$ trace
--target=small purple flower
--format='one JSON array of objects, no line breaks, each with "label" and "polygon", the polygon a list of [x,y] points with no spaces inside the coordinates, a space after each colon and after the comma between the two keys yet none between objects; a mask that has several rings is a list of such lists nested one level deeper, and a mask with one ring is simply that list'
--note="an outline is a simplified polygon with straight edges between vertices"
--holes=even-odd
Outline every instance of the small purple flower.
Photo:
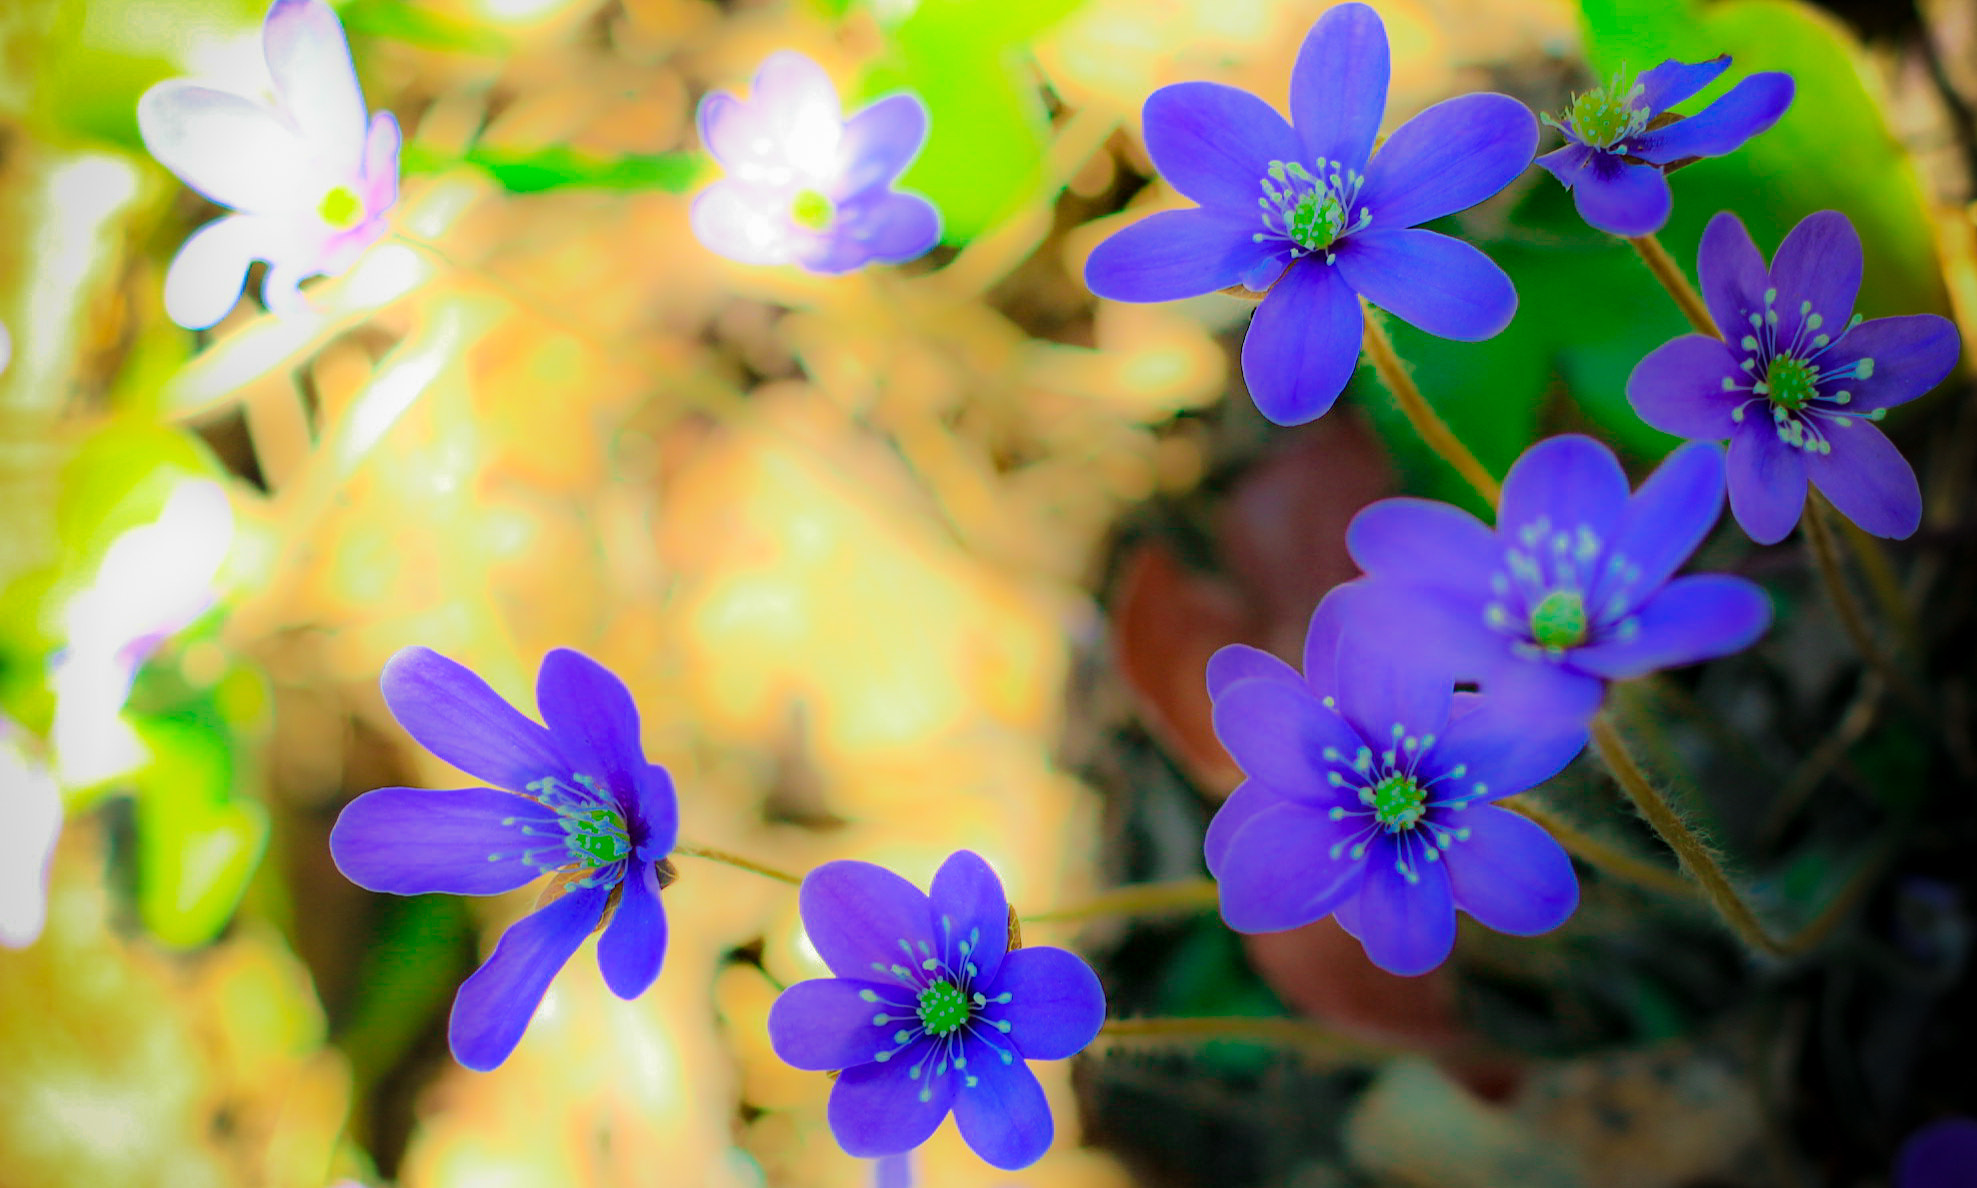
[{"label": "small purple flower", "polygon": [[1327,413],[1357,367],[1363,324],[1361,297],[1433,335],[1467,341],[1490,338],[1510,323],[1518,299],[1507,274],[1475,247],[1416,225],[1472,206],[1497,193],[1529,165],[1537,141],[1537,121],[1520,102],[1500,94],[1469,94],[1433,105],[1400,127],[1372,153],[1387,98],[1390,53],[1383,24],[1373,8],[1353,2],[1331,9],[1309,31],[1295,65],[1289,97],[1294,126],[1262,99],[1226,85],[1197,81],[1160,88],[1146,102],[1143,119],[1147,149],[1168,183],[1200,207],[1155,214],[1100,243],[1087,264],[1086,283],[1100,297],[1133,302],[1172,301],[1235,286],[1268,293],[1254,315],[1242,352],[1243,377],[1260,412],[1280,425],[1304,423]]},{"label": "small purple flower", "polygon": [[1977,1188],[1977,1119],[1954,1115],[1923,1127],[1911,1134],[1898,1152],[1893,1177],[1893,1188]]},{"label": "small purple flower", "polygon": [[597,946],[605,983],[622,999],[637,998],[659,974],[667,930],[656,868],[676,838],[677,808],[670,775],[643,758],[637,709],[623,683],[594,660],[569,649],[551,651],[540,666],[536,696],[546,729],[519,713],[470,670],[426,648],[407,648],[386,664],[381,683],[387,704],[406,731],[441,759],[493,785],[448,791],[394,787],[367,792],[345,807],[329,837],[333,858],[346,877],[369,890],[405,895],[432,893],[483,895],[506,893],[550,872],[565,884],[560,894],[506,930],[489,959],[460,987],[451,1016],[449,1041],[464,1066],[485,1072],[501,1064],[513,1049],[556,973],[611,909],[611,919]]},{"label": "small purple flower", "polygon": [[1653,234],[1666,223],[1673,201],[1664,171],[1692,159],[1726,155],[1776,123],[1793,101],[1794,85],[1791,76],[1777,71],[1751,75],[1693,117],[1667,116],[1668,109],[1705,88],[1731,64],[1729,55],[1690,65],[1670,59],[1631,81],[1623,70],[1606,85],[1577,96],[1563,118],[1544,117],[1545,122],[1562,131],[1568,143],[1536,160],[1572,192],[1579,213],[1591,226],[1626,238]]},{"label": "small purple flower", "polygon": [[1587,732],[1580,722],[1527,718],[1494,698],[1455,693],[1451,668],[1367,629],[1368,587],[1358,582],[1333,590],[1312,616],[1302,674],[1269,654],[1241,644],[1222,648],[1211,660],[1207,671],[1217,734],[1247,777],[1210,823],[1204,845],[1206,862],[1220,885],[1222,915],[1231,928],[1250,933],[1286,930],[1333,914],[1379,967],[1396,974],[1416,975],[1437,967],[1451,951],[1458,907],[1492,929],[1514,935],[1536,935],[1562,924],[1578,904],[1577,878],[1563,849],[1531,820],[1488,803],[1525,790],[1555,775],[1584,747]]},{"label": "small purple flower", "polygon": [[1368,599],[1363,629],[1375,630],[1392,644],[1455,663],[1457,679],[1481,681],[1484,694],[1517,701],[1529,715],[1585,721],[1598,709],[1606,682],[1732,653],[1752,643],[1768,627],[1771,606],[1762,591],[1748,580],[1726,575],[1671,576],[1699,545],[1721,514],[1724,483],[1723,451],[1705,442],[1680,447],[1629,497],[1628,479],[1609,448],[1587,437],[1562,436],[1542,441],[1525,452],[1505,478],[1494,532],[1466,512],[1447,504],[1412,498],[1385,499],[1361,510],[1347,530],[1347,547],[1381,597]]},{"label": "small purple flower", "polygon": [[917,96],[905,92],[884,96],[845,120],[829,76],[811,59],[790,50],[766,58],[757,72],[749,101],[719,90],[705,95],[698,109],[701,142],[729,174],[703,190],[693,203],[690,219],[697,238],[712,251],[747,264],[795,264],[816,273],[838,274],[872,263],[899,263],[919,257],[937,242],[940,232],[939,212],[923,197],[891,186],[919,152],[929,131],[927,109]]},{"label": "small purple flower", "polygon": [[256,259],[269,262],[262,300],[277,315],[307,310],[299,282],[316,274],[339,275],[386,231],[385,215],[397,200],[400,131],[393,114],[381,111],[368,118],[339,18],[323,0],[275,0],[264,23],[264,50],[278,101],[273,105],[177,79],[154,85],[138,102],[138,120],[146,148],[165,166],[206,197],[235,211],[198,229],[181,248],[165,279],[165,305],[174,322],[196,330],[217,323],[238,301],[249,265]]},{"label": "small purple flower", "polygon": [[801,1070],[842,1070],[831,1091],[827,1119],[841,1147],[856,1157],[879,1157],[909,1151],[927,1140],[952,1108],[963,1139],[987,1162],[1006,1171],[1026,1167],[1040,1158],[1052,1141],[1053,1124],[1043,1092],[1026,1061],[1069,1058],[1090,1043],[1104,1020],[1105,1001],[1098,979],[1083,960],[1052,946],[1007,950],[1009,909],[997,876],[980,856],[966,850],[953,854],[936,873],[930,895],[885,868],[858,861],[833,861],[809,873],[800,889],[799,906],[806,933],[836,977],[803,981],[785,991],[771,1009],[768,1031],[777,1056]]},{"label": "small purple flower", "polygon": [[1862,273],[1862,244],[1847,217],[1827,210],[1807,217],[1785,237],[1769,270],[1740,220],[1728,212],[1717,214],[1704,233],[1697,262],[1703,295],[1724,339],[1692,334],[1670,341],[1646,356],[1630,375],[1626,392],[1634,408],[1650,426],[1706,442],[1729,438],[1729,498],[1734,517],[1754,540],[1768,545],[1784,538],[1799,520],[1809,480],[1863,530],[1882,537],[1905,538],[1920,525],[1921,497],[1912,468],[1874,423],[1883,419],[1887,408],[1915,399],[1946,377],[1957,362],[1961,342],[1953,324],[1933,314],[1863,320],[1853,309]]}]

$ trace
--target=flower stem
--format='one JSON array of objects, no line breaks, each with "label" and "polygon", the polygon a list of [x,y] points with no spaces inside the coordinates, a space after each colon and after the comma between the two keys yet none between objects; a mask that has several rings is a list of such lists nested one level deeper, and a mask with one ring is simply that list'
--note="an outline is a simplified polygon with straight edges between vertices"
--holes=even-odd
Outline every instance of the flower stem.
[{"label": "flower stem", "polygon": [[1848,587],[1840,566],[1837,543],[1827,518],[1831,513],[1826,501],[1816,493],[1811,493],[1802,520],[1805,536],[1820,572],[1825,588],[1844,629],[1862,658],[1881,680],[1928,720],[1935,720],[1935,711],[1922,691],[1876,643],[1861,608]]},{"label": "flower stem", "polygon": [[700,858],[723,864],[790,885],[800,886],[803,881],[802,877],[740,856],[727,851],[680,842],[675,844],[672,853]]},{"label": "flower stem", "polygon": [[1694,895],[1695,886],[1675,872],[1635,857],[1579,829],[1543,805],[1521,797],[1500,801],[1501,806],[1526,816],[1550,833],[1566,851],[1589,865],[1637,886],[1687,900]]},{"label": "flower stem", "polygon": [[1490,507],[1495,508],[1500,490],[1499,482],[1431,408],[1407,372],[1382,324],[1378,313],[1368,307],[1364,312],[1364,343],[1366,352],[1405,416],[1428,447],[1459,473]]},{"label": "flower stem", "polygon": [[1110,889],[1084,902],[1022,916],[1024,923],[1066,922],[1113,916],[1130,916],[1188,912],[1213,909],[1218,901],[1217,885],[1213,880],[1202,878],[1126,885]]},{"label": "flower stem", "polygon": [[1095,1043],[1153,1042],[1189,1044],[1214,1041],[1238,1041],[1298,1049],[1310,1055],[1345,1063],[1382,1059],[1393,1054],[1390,1048],[1347,1037],[1304,1020],[1279,1017],[1228,1017],[1168,1018],[1109,1019],[1102,1025]]},{"label": "flower stem", "polygon": [[1649,235],[1628,238],[1627,242],[1632,246],[1648,269],[1669,294],[1691,325],[1698,333],[1715,338],[1722,337],[1702,298],[1688,280],[1686,274],[1661,245],[1656,235]]}]

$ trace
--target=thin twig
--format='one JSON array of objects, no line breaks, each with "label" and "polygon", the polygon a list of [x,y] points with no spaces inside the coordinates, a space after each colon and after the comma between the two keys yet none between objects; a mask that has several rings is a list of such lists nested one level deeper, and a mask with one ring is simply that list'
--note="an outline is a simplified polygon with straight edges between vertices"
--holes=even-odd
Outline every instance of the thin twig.
[{"label": "thin twig", "polygon": [[1166,1018],[1108,1019],[1100,1029],[1096,1043],[1150,1042],[1159,1043],[1196,1043],[1214,1041],[1239,1041],[1291,1048],[1343,1063],[1382,1059],[1392,1055],[1392,1049],[1342,1035],[1329,1029],[1302,1020],[1279,1017],[1228,1017]]},{"label": "thin twig", "polygon": [[1636,857],[1579,829],[1541,804],[1520,797],[1503,800],[1500,805],[1526,816],[1550,833],[1567,852],[1598,869],[1641,887],[1679,898],[1693,900],[1697,888],[1678,873]]},{"label": "thin twig", "polygon": [[1809,496],[1802,522],[1805,535],[1831,601],[1844,629],[1862,658],[1879,677],[1929,722],[1935,719],[1935,710],[1921,690],[1876,643],[1840,568],[1836,543],[1826,517],[1829,510],[1823,499],[1815,493]]},{"label": "thin twig", "polygon": [[801,886],[803,877],[740,856],[727,851],[680,842],[674,845],[672,853],[700,858],[726,865],[794,886]]},{"label": "thin twig", "polygon": [[1627,239],[1648,269],[1669,294],[1696,332],[1714,338],[1722,337],[1701,297],[1690,283],[1685,273],[1667,252],[1654,234]]},{"label": "thin twig", "polygon": [[1039,923],[1073,921],[1114,916],[1135,916],[1212,910],[1218,903],[1217,884],[1212,880],[1203,878],[1125,885],[1107,890],[1084,902],[1022,916],[1024,923]]},{"label": "thin twig", "polygon": [[1393,394],[1401,410],[1427,446],[1462,476],[1490,507],[1495,508],[1500,492],[1500,483],[1460,440],[1427,402],[1402,363],[1376,312],[1367,307],[1364,311],[1364,339],[1365,349],[1381,379]]}]

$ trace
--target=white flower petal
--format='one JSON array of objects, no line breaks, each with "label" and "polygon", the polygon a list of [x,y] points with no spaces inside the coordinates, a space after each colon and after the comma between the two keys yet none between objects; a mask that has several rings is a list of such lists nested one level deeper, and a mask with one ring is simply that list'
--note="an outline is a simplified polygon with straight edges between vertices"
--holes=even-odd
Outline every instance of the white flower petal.
[{"label": "white flower petal", "polygon": [[787,216],[787,196],[781,192],[722,179],[709,186],[694,201],[690,214],[693,231],[703,245],[722,255],[746,264],[769,265],[786,263],[791,259],[794,233]]},{"label": "white flower petal", "polygon": [[268,221],[256,216],[236,215],[214,220],[193,233],[183,245],[168,272],[163,290],[166,309],[173,321],[189,329],[203,329],[214,325],[230,311],[242,292],[247,269],[254,259],[267,257],[273,236]]},{"label": "white flower petal", "polygon": [[266,19],[263,36],[267,63],[282,107],[312,149],[332,171],[353,178],[362,166],[366,134],[365,106],[341,24],[324,0],[276,0]]},{"label": "white flower petal", "polygon": [[282,213],[312,209],[328,186],[321,164],[314,159],[299,136],[270,108],[237,95],[170,79],[149,89],[138,102],[138,121],[146,147],[158,160],[190,186],[216,202],[248,213]]},{"label": "white flower petal", "polygon": [[402,138],[399,125],[394,115],[387,111],[380,111],[372,117],[366,144],[363,172],[365,182],[364,199],[368,213],[375,217],[395,205],[398,197],[398,161]]}]

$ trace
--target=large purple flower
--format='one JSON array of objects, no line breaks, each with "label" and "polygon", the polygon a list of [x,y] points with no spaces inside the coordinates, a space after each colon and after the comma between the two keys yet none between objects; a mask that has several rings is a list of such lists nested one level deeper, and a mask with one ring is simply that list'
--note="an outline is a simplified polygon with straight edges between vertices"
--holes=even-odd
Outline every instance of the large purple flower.
[{"label": "large purple flower", "polygon": [[555,974],[612,910],[596,952],[606,984],[622,999],[636,998],[655,980],[662,961],[667,936],[656,865],[672,849],[678,813],[670,776],[643,758],[637,709],[623,683],[594,660],[565,648],[547,654],[539,671],[536,696],[546,729],[517,712],[472,671],[426,648],[407,648],[392,658],[382,675],[383,694],[400,724],[434,755],[494,786],[445,791],[396,787],[368,791],[345,807],[330,836],[332,855],[345,876],[370,890],[398,894],[498,895],[553,872],[562,885],[553,898],[504,932],[490,958],[460,987],[450,1021],[450,1044],[460,1063],[482,1072],[500,1065],[514,1048]]},{"label": "large purple flower", "polygon": [[1333,590],[1312,617],[1302,675],[1270,654],[1241,644],[1222,648],[1207,668],[1217,734],[1247,777],[1211,822],[1204,844],[1207,866],[1219,881],[1222,916],[1238,932],[1278,932],[1330,915],[1361,941],[1371,961],[1394,974],[1417,975],[1440,965],[1452,947],[1457,907],[1491,928],[1517,936],[1552,930],[1572,913],[1578,900],[1576,876],[1562,848],[1531,820],[1488,803],[1525,790],[1555,775],[1585,746],[1584,724],[1553,718],[1529,719],[1493,698],[1454,693],[1453,669],[1386,636],[1368,619],[1370,589],[1358,582]]},{"label": "large purple flower", "polygon": [[1398,646],[1452,663],[1459,679],[1480,681],[1483,693],[1517,702],[1530,716],[1585,721],[1598,709],[1607,682],[1736,652],[1752,643],[1770,623],[1770,605],[1762,591],[1748,580],[1726,575],[1671,576],[1699,545],[1721,514],[1724,483],[1723,451],[1700,442],[1677,449],[1630,499],[1628,479],[1610,450],[1588,437],[1563,435],[1540,442],[1519,458],[1504,481],[1494,532],[1464,510],[1414,497],[1382,500],[1361,511],[1348,528],[1346,544],[1379,597],[1368,599],[1367,624]]},{"label": "large purple flower", "polygon": [[986,1162],[1008,1171],[1027,1166],[1042,1156],[1052,1140],[1053,1124],[1044,1095],[1026,1060],[1067,1058],[1091,1043],[1104,1019],[1105,1001],[1098,979],[1080,957],[1052,946],[1007,950],[1009,910],[1000,882],[983,858],[960,850],[940,866],[928,895],[885,868],[858,861],[834,861],[812,871],[801,886],[799,906],[806,933],[835,976],[792,985],[775,1003],[769,1018],[770,1039],[778,1056],[801,1070],[842,1070],[831,1091],[827,1119],[840,1145],[853,1156],[878,1157],[911,1150],[927,1140],[952,1108],[963,1138]]},{"label": "large purple flower", "polygon": [[728,173],[697,196],[690,214],[695,235],[711,250],[748,264],[795,264],[817,273],[843,273],[873,262],[896,263],[918,258],[938,241],[941,226],[936,208],[920,195],[894,190],[891,185],[918,153],[928,133],[927,109],[917,96],[905,92],[884,96],[845,120],[829,76],[813,60],[790,50],[766,58],[755,76],[750,100],[717,90],[703,97],[697,121],[703,144]]},{"label": "large purple flower", "polygon": [[1785,237],[1769,270],[1740,220],[1728,212],[1717,214],[1704,233],[1697,262],[1703,295],[1724,339],[1692,334],[1670,341],[1645,357],[1629,377],[1627,395],[1640,417],[1657,428],[1696,440],[1729,440],[1729,503],[1738,522],[1755,541],[1768,544],[1786,537],[1800,517],[1808,480],[1859,526],[1877,536],[1900,538],[1912,534],[1920,522],[1921,497],[1912,468],[1876,425],[1888,408],[1918,397],[1946,377],[1957,361],[1961,340],[1951,322],[1931,314],[1863,320],[1852,312],[1863,269],[1859,237],[1845,215],[1827,210],[1807,217]]},{"label": "large purple flower", "polygon": [[1623,71],[1608,83],[1578,96],[1563,118],[1543,117],[1564,134],[1567,144],[1537,159],[1572,193],[1579,213],[1590,225],[1618,236],[1637,237],[1656,233],[1666,222],[1673,204],[1665,170],[1694,158],[1725,155],[1778,122],[1794,98],[1792,77],[1776,71],[1751,75],[1693,117],[1668,116],[1669,109],[1706,87],[1731,64],[1728,54],[1698,63],[1664,62],[1631,81]]},{"label": "large purple flower", "polygon": [[400,129],[389,111],[368,117],[340,21],[324,0],[274,0],[263,29],[264,51],[277,95],[273,105],[177,79],[159,83],[140,97],[137,115],[146,148],[193,189],[235,212],[207,224],[187,239],[166,276],[164,299],[169,316],[193,330],[215,324],[235,305],[253,260],[269,262],[262,299],[277,314],[307,309],[298,284],[314,274],[338,275],[386,231],[385,215],[397,200]]},{"label": "large purple flower", "polygon": [[1289,101],[1295,127],[1262,99],[1228,86],[1198,81],[1163,87],[1146,100],[1143,118],[1147,148],[1168,183],[1200,207],[1152,215],[1101,243],[1087,263],[1087,284],[1099,296],[1133,302],[1169,301],[1240,285],[1267,293],[1249,328],[1242,354],[1243,377],[1260,412],[1279,425],[1308,422],[1329,410],[1357,366],[1363,324],[1360,297],[1435,335],[1457,340],[1484,340],[1503,330],[1516,310],[1516,293],[1507,275],[1475,247],[1416,225],[1476,204],[1500,191],[1529,164],[1536,144],[1537,121],[1520,102],[1500,94],[1468,94],[1433,105],[1394,131],[1375,156],[1372,147],[1385,109],[1390,52],[1381,18],[1363,3],[1333,7],[1311,28],[1295,64]]},{"label": "large purple flower", "polygon": [[1977,1188],[1977,1120],[1966,1116],[1951,1116],[1918,1129],[1905,1140],[1898,1153],[1892,1178],[1894,1188]]}]

